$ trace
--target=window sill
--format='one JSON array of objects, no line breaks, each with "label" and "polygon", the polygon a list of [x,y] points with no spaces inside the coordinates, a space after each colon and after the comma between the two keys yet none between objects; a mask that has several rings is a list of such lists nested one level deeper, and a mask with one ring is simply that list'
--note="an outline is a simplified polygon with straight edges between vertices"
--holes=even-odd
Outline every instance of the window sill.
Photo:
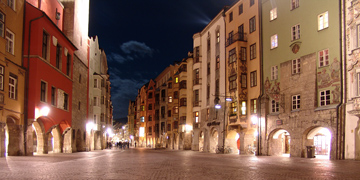
[{"label": "window sill", "polygon": [[332,105],[320,106],[315,109],[314,111],[319,111],[324,110],[335,109],[338,105],[339,104],[334,104]]},{"label": "window sill", "polygon": [[290,111],[292,112],[299,112],[301,110],[299,109],[295,109],[295,110]]},{"label": "window sill", "polygon": [[279,112],[273,112],[268,114],[268,115],[272,116],[276,116],[280,114]]}]

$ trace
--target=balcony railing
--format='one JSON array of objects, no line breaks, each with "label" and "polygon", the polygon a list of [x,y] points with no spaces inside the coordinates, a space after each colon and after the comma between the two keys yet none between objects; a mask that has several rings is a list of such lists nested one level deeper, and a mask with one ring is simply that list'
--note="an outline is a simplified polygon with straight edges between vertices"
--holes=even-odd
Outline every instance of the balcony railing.
[{"label": "balcony railing", "polygon": [[197,78],[193,80],[193,85],[199,85],[200,83],[200,78]]},{"label": "balcony railing", "polygon": [[235,34],[231,37],[227,38],[226,45],[227,46],[228,46],[232,44],[237,41],[242,41],[247,42],[247,37],[246,33],[237,33]]}]

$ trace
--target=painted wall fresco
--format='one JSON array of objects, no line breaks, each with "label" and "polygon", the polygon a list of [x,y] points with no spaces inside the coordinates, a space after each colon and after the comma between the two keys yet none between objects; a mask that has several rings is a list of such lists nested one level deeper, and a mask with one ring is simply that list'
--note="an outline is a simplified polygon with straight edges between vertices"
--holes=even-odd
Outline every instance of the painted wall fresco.
[{"label": "painted wall fresco", "polygon": [[318,90],[323,90],[330,89],[332,97],[331,98],[331,104],[335,104],[340,102],[340,63],[337,58],[334,58],[330,66],[323,67],[319,68],[317,74],[317,78]]}]

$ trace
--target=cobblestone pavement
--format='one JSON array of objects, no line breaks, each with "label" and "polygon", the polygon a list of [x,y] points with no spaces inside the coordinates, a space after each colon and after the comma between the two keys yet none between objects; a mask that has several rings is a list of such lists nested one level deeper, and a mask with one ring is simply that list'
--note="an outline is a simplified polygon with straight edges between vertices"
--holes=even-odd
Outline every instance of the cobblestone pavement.
[{"label": "cobblestone pavement", "polygon": [[360,179],[360,161],[348,160],[342,160],[334,161],[323,159],[291,158],[287,157],[261,156],[246,156],[230,154],[213,154],[190,151],[180,151],[164,150],[144,149],[138,148],[122,150],[117,149],[67,154],[57,154],[39,155],[28,157],[23,156],[0,158],[0,179],[143,179],[174,179],[178,180],[183,179],[194,179],[198,180],[207,179],[273,179]]}]

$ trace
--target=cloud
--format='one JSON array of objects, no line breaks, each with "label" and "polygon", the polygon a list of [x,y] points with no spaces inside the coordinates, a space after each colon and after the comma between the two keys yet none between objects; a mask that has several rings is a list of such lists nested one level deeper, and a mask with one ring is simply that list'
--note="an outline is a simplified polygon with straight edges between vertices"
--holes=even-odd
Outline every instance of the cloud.
[{"label": "cloud", "polygon": [[143,42],[133,41],[134,40],[123,43],[120,47],[121,49],[125,54],[135,54],[136,58],[138,55],[142,57],[148,56],[152,57],[154,50],[152,49],[144,43]]},{"label": "cloud", "polygon": [[108,61],[113,62],[115,62],[120,63],[120,64],[130,60],[133,60],[133,58],[131,58],[125,57],[117,53],[115,53],[111,52],[111,53],[107,55],[107,57]]}]

